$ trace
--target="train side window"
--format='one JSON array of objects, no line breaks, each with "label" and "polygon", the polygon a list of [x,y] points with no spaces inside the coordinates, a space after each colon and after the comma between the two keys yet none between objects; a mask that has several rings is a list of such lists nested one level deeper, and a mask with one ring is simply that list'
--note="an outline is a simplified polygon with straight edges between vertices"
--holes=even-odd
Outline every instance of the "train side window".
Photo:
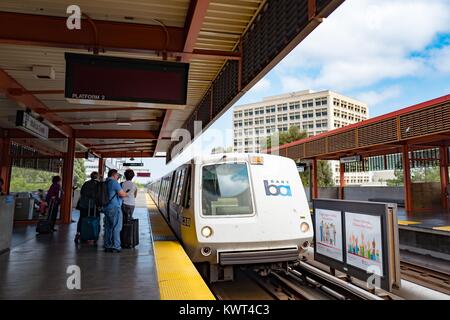
[{"label": "train side window", "polygon": [[178,191],[176,197],[176,204],[179,205],[180,205],[182,192],[184,181],[185,174],[186,168],[184,168],[184,169],[180,171],[180,175]]},{"label": "train side window", "polygon": [[178,192],[180,176],[180,171],[177,171],[176,174],[175,181],[174,179],[174,184],[172,192],[171,199],[172,202],[176,202],[176,196]]},{"label": "train side window", "polygon": [[191,185],[191,170],[189,170],[187,171],[186,180],[187,178],[186,186],[184,191],[183,206],[183,207],[188,208],[190,207],[190,200],[191,191],[190,193]]}]

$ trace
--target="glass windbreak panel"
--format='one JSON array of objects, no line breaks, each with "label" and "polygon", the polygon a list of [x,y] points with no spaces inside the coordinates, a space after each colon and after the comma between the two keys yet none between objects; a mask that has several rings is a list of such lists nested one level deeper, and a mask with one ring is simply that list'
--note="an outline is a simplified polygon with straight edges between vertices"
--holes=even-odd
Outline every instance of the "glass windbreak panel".
[{"label": "glass windbreak panel", "polygon": [[253,213],[248,170],[246,163],[224,163],[226,164],[209,165],[202,167],[202,211],[203,215],[208,216],[239,215],[247,215]]}]

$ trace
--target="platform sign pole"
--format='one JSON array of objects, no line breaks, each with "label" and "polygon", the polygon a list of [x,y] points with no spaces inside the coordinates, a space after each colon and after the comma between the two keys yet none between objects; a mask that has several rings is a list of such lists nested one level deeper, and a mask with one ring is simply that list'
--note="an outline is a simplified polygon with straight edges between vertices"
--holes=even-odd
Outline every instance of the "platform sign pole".
[{"label": "platform sign pole", "polygon": [[405,206],[405,210],[407,214],[411,212],[413,208],[412,208],[411,179],[410,161],[409,154],[409,149],[408,145],[404,144],[402,148],[403,173],[404,177],[404,184]]},{"label": "platform sign pole", "polygon": [[440,177],[441,183],[442,201],[442,205],[443,209],[448,209],[448,199],[449,195],[447,193],[447,189],[449,182],[449,172],[448,168],[449,164],[448,153],[448,149],[447,145],[442,147],[441,146],[439,151],[440,157]]},{"label": "platform sign pole", "polygon": [[63,169],[62,186],[64,193],[62,201],[60,210],[61,214],[61,222],[65,224],[71,223],[72,200],[73,192],[73,175],[75,152],[75,143],[76,139],[72,137],[68,137],[68,146],[67,151],[64,157]]},{"label": "platform sign pole", "polygon": [[1,149],[0,160],[0,176],[3,180],[4,182],[3,189],[3,193],[8,194],[10,189],[10,185],[12,166],[11,155],[10,157],[11,142],[10,138],[0,138],[0,145]]}]

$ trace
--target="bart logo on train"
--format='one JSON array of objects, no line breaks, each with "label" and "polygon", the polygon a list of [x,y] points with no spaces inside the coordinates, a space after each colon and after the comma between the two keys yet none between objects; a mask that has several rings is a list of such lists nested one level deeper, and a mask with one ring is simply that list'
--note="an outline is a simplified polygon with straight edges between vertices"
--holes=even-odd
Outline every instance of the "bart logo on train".
[{"label": "bart logo on train", "polygon": [[264,180],[265,193],[269,196],[292,196],[291,190],[290,186],[287,181],[279,180],[270,180],[270,184],[269,185],[269,180]]}]

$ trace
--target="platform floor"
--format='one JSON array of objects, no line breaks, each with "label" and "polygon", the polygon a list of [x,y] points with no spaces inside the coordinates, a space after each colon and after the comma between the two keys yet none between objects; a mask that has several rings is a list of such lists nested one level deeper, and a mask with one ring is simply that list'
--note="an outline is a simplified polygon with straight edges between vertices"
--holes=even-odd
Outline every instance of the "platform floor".
[{"label": "platform floor", "polygon": [[[121,253],[104,253],[102,246],[102,236],[96,247],[87,244],[77,245],[73,242],[76,231],[76,223],[58,226],[58,232],[48,235],[35,235],[35,226],[21,226],[15,228],[11,251],[0,255],[0,299],[156,299],[160,299],[153,248],[145,199],[145,195],[140,195],[140,202],[141,208],[136,208],[135,215],[140,221],[140,245],[134,249],[123,249]],[[79,265],[81,272],[81,290],[69,290],[66,283],[69,276],[66,272],[69,265]],[[74,220],[79,219],[74,215]]]},{"label": "platform floor", "polygon": [[427,229],[430,230],[447,232],[450,237],[450,213],[445,212],[439,213],[414,213],[406,214],[404,208],[398,208],[397,213],[398,220],[400,226],[407,226],[413,228]]}]

